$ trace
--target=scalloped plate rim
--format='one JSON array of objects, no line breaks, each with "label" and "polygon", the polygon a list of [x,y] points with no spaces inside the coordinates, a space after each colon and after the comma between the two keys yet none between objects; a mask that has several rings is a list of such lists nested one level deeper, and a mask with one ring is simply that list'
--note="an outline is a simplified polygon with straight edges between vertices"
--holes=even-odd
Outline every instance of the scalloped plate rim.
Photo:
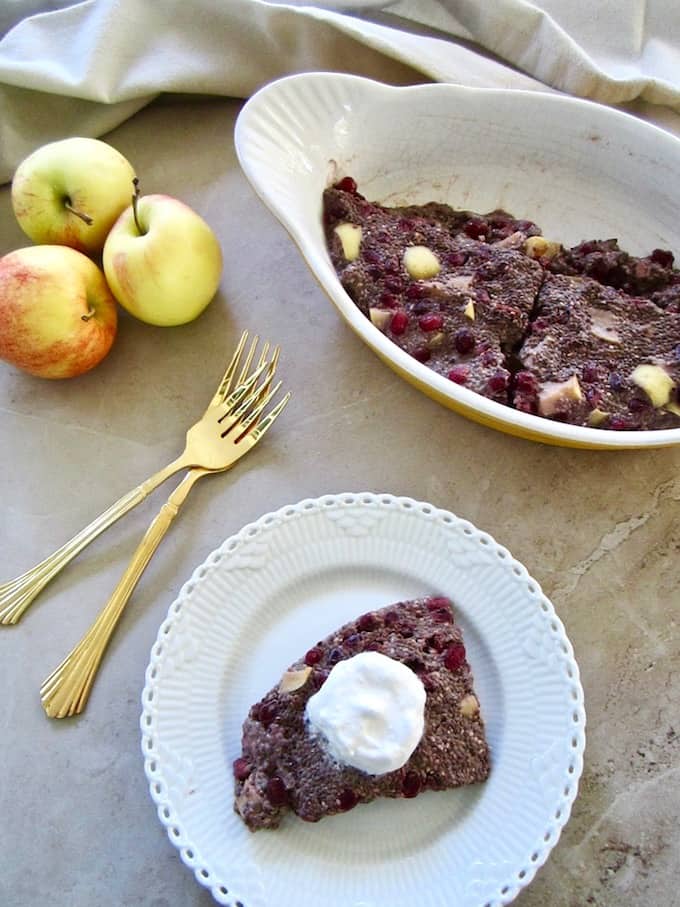
[{"label": "scalloped plate rim", "polygon": [[182,861],[192,870],[197,881],[209,890],[219,903],[228,904],[235,902],[222,899],[221,889],[229,887],[226,879],[216,878],[201,858],[197,847],[189,841],[185,831],[170,809],[166,816],[167,802],[155,790],[160,774],[150,766],[160,761],[157,744],[155,753],[150,746],[154,726],[153,703],[158,691],[159,666],[164,659],[155,652],[177,632],[178,618],[187,604],[195,607],[201,584],[210,572],[218,570],[223,558],[231,554],[257,530],[274,531],[291,517],[326,509],[330,502],[340,506],[354,507],[367,503],[371,506],[421,510],[432,519],[443,519],[462,528],[466,535],[473,535],[502,556],[504,567],[517,571],[516,575],[535,587],[533,595],[552,623],[556,624],[564,655],[571,669],[570,681],[579,694],[570,705],[579,721],[568,731],[572,741],[573,773],[569,775],[571,793],[559,801],[561,814],[555,821],[555,832],[547,842],[540,828],[540,847],[523,866],[521,879],[516,876],[504,886],[504,895],[488,904],[509,904],[533,879],[536,872],[547,860],[571,814],[583,767],[586,719],[583,692],[578,665],[564,627],[551,602],[525,567],[488,533],[479,530],[470,522],[434,505],[405,496],[364,491],[327,494],[314,498],[308,498],[264,514],[228,538],[208,555],[202,564],[196,567],[169,608],[152,648],[141,699],[143,708],[140,718],[141,746],[150,794],[156,804],[159,819],[166,829],[170,841],[179,850]]}]

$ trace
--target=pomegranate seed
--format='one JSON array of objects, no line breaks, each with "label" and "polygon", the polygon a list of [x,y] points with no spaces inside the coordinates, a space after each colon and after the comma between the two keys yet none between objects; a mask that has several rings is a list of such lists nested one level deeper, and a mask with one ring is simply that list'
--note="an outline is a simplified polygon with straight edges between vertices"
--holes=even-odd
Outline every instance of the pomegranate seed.
[{"label": "pomegranate seed", "polygon": [[624,417],[615,417],[611,418],[607,427],[613,430],[628,430],[633,429],[634,426],[632,422]]},{"label": "pomegranate seed", "polygon": [[402,793],[405,798],[413,798],[420,792],[421,786],[421,781],[419,775],[415,772],[408,772],[404,778],[402,785]]},{"label": "pomegranate seed", "polygon": [[279,776],[274,776],[268,780],[265,788],[267,797],[272,805],[277,806],[283,805],[287,802],[288,794],[283,781]]},{"label": "pomegranate seed", "polygon": [[416,283],[411,283],[406,290],[406,294],[407,298],[412,299],[420,299],[424,296],[426,291],[424,287]]},{"label": "pomegranate seed", "polygon": [[355,194],[357,190],[357,183],[351,176],[345,177],[335,184],[335,188],[347,192]]},{"label": "pomegranate seed", "polygon": [[453,623],[453,618],[451,613],[448,608],[442,608],[432,612],[432,617],[435,622],[440,623]]},{"label": "pomegranate seed", "polygon": [[387,626],[393,626],[399,622],[400,616],[397,611],[392,610],[387,612],[384,616],[384,624]]},{"label": "pomegranate seed", "polygon": [[535,377],[530,372],[524,371],[517,372],[516,381],[516,386],[519,391],[526,393],[532,393],[536,391],[537,387],[537,383]]},{"label": "pomegranate seed", "polygon": [[447,377],[452,381],[460,385],[466,384],[469,376],[469,371],[466,367],[458,366],[451,369],[448,373]]},{"label": "pomegranate seed", "polygon": [[489,389],[494,392],[499,393],[505,391],[507,387],[507,376],[505,372],[498,371],[488,379],[488,383]]},{"label": "pomegranate seed", "polygon": [[451,671],[456,671],[465,663],[466,653],[465,646],[461,643],[453,643],[447,650],[444,656],[444,663],[446,668]]},{"label": "pomegranate seed", "polygon": [[381,295],[380,300],[381,305],[387,308],[397,308],[397,299],[390,293],[386,292]]},{"label": "pomegranate seed", "polygon": [[409,316],[404,312],[400,310],[395,313],[392,317],[390,325],[390,328],[393,334],[399,336],[404,334],[409,324]]},{"label": "pomegranate seed", "polygon": [[317,647],[314,647],[307,652],[304,658],[304,661],[306,665],[311,667],[318,663],[321,659],[323,654],[322,650]]},{"label": "pomegranate seed", "polygon": [[342,811],[347,811],[355,807],[358,802],[358,798],[355,792],[349,788],[345,788],[339,796],[338,801],[339,806]]},{"label": "pomegranate seed", "polygon": [[431,357],[431,351],[426,347],[420,347],[416,349],[410,354],[418,361],[424,363],[428,361]]},{"label": "pomegranate seed", "polygon": [[489,228],[487,223],[486,223],[480,219],[471,219],[464,225],[463,229],[466,235],[474,239],[479,239],[486,236]]},{"label": "pomegranate seed", "polygon": [[446,262],[454,267],[462,266],[467,260],[467,253],[459,251],[450,253],[446,257]]},{"label": "pomegranate seed", "polygon": [[672,268],[674,261],[674,257],[673,253],[667,250],[658,249],[654,249],[650,255],[650,259],[664,268]]},{"label": "pomegranate seed", "polygon": [[462,328],[458,330],[454,336],[454,344],[458,353],[465,354],[471,352],[475,345],[476,341],[475,337],[471,330],[467,328]]},{"label": "pomegranate seed", "polygon": [[450,637],[437,633],[427,638],[427,645],[439,653],[443,652],[445,648],[449,645]]},{"label": "pomegranate seed", "polygon": [[596,363],[588,362],[584,364],[582,374],[583,380],[587,382],[594,382],[598,380],[598,369]]},{"label": "pomegranate seed", "polygon": [[431,597],[426,603],[427,608],[431,611],[439,610],[443,608],[448,608],[450,604],[449,599],[445,597]]},{"label": "pomegranate seed", "polygon": [[273,721],[277,713],[276,707],[271,702],[264,702],[259,704],[257,720],[264,725],[267,726]]},{"label": "pomegranate seed", "polygon": [[420,328],[425,332],[431,332],[437,330],[443,326],[443,320],[441,316],[437,314],[428,314],[420,318],[419,323]]},{"label": "pomegranate seed", "polygon": [[234,776],[237,781],[243,781],[250,775],[252,768],[248,760],[243,757],[240,757],[233,761],[233,772]]},{"label": "pomegranate seed", "polygon": [[535,400],[519,397],[513,403],[515,408],[522,412],[533,413],[537,412],[537,403]]},{"label": "pomegranate seed", "polygon": [[364,633],[376,629],[377,623],[375,615],[369,612],[359,617],[357,621],[357,628]]},{"label": "pomegranate seed", "polygon": [[504,225],[499,224],[495,226],[496,234],[497,238],[505,238],[516,232],[514,223],[505,223]]}]

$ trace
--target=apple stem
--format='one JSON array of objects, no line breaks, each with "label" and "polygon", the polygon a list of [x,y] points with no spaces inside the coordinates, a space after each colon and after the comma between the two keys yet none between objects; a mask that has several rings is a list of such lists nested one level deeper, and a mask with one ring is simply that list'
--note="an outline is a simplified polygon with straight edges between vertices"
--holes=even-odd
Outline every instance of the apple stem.
[{"label": "apple stem", "polygon": [[65,208],[73,214],[78,217],[82,220],[88,225],[92,225],[93,219],[88,215],[73,208],[69,200],[64,202]]},{"label": "apple stem", "polygon": [[95,314],[95,309],[91,306],[90,306],[87,313],[82,315],[81,316],[81,320],[82,320],[86,322],[90,320]]},{"label": "apple stem", "polygon": [[146,231],[143,230],[138,219],[138,212],[137,208],[140,195],[139,188],[139,179],[135,177],[133,178],[134,192],[132,199],[133,216],[135,223],[140,235],[144,235]]}]

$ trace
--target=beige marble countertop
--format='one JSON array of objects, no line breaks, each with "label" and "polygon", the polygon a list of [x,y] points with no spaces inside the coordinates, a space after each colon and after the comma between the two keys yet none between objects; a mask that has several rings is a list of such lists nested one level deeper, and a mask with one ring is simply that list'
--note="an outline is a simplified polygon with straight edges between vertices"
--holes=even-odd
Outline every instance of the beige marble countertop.
[{"label": "beige marble countertop", "polygon": [[[680,598],[680,448],[632,453],[580,452],[518,440],[467,421],[420,394],[390,371],[350,332],[307,270],[292,242],[250,189],[237,164],[231,135],[239,104],[227,100],[179,99],[145,108],[107,138],[135,164],[144,192],[165,191],[191,204],[213,225],[224,250],[225,267],[219,295],[198,321],[180,328],[158,329],[122,316],[117,342],[108,358],[88,376],[60,383],[35,380],[0,363],[0,535],[3,578],[10,579],[50,553],[117,498],[175,456],[187,427],[202,410],[242,329],[251,328],[282,344],[280,372],[295,396],[286,414],[244,467],[199,484],[143,577],[115,636],[84,715],[61,723],[45,718],[37,695],[41,682],[85,630],[104,603],[165,494],[161,490],[99,539],[51,584],[17,627],[0,628],[0,818],[0,904],[15,907],[49,902],[54,907],[192,907],[214,903],[178,858],[156,816],[143,771],[139,731],[140,697],[151,646],[169,605],[195,566],[232,533],[269,510],[322,493],[371,490],[412,496],[464,516],[510,549],[543,586],[566,626],[581,669],[588,721],[585,767],[571,819],[549,860],[515,903],[524,907],[679,905],[680,729],[680,645],[676,614]],[[8,186],[0,189],[0,254],[27,243],[12,216]]]}]

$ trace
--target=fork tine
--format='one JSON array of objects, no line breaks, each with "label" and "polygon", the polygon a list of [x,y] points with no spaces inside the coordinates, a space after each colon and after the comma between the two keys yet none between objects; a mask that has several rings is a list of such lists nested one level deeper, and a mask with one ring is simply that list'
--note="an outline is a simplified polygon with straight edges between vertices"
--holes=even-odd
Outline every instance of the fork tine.
[{"label": "fork tine", "polygon": [[291,396],[289,391],[282,399],[264,418],[260,424],[253,429],[242,434],[240,439],[246,435],[252,439],[253,444],[258,442],[270,427],[283,410],[289,401]]},{"label": "fork tine", "polygon": [[236,383],[238,386],[244,383],[247,377],[259,340],[259,336],[255,335],[253,339],[245,361],[242,368]]},{"label": "fork tine", "polygon": [[272,355],[272,357],[263,382],[262,383],[258,392],[258,399],[261,399],[262,396],[267,393],[271,385],[277,366],[280,354],[280,347],[276,346]]},{"label": "fork tine", "polygon": [[256,403],[269,391],[276,369],[280,353],[280,347],[276,346],[274,350],[272,357],[265,374],[264,379],[257,391],[253,394],[249,400],[244,402],[239,408],[239,419],[243,416],[248,406],[254,402]]},{"label": "fork tine", "polygon": [[[268,386],[271,382],[262,385],[259,391],[241,405],[233,414],[236,420],[234,424],[225,432],[222,435],[223,438],[233,427],[237,427],[240,431],[240,436],[242,436],[257,423],[262,412],[281,387],[283,381],[279,381],[274,388],[270,390]],[[251,409],[254,403],[256,408]]]},{"label": "fork tine", "polygon": [[277,367],[280,355],[280,347],[277,345],[274,349],[271,360],[270,365],[268,376],[268,381],[270,382]]},{"label": "fork tine", "polygon": [[244,383],[240,383],[224,402],[223,407],[223,415],[217,420],[221,422],[228,416],[232,416],[234,409],[243,399],[249,395],[254,385],[261,376],[269,364],[264,362],[256,368]]},{"label": "fork tine", "polygon": [[270,345],[270,341],[265,341],[259,360],[258,365],[260,365],[267,359],[267,355],[269,351]]},{"label": "fork tine", "polygon": [[[271,400],[273,395],[270,390],[281,349],[277,346],[274,350],[272,358],[268,363],[262,356],[256,370],[246,383],[236,390],[223,405],[223,413],[217,421],[225,427],[220,437],[225,437],[236,426],[241,431],[245,416],[249,416],[248,429],[255,425],[267,402]],[[263,375],[263,379],[258,387],[253,387],[254,379]]]},{"label": "fork tine", "polygon": [[235,373],[248,337],[248,332],[246,329],[242,334],[238,344],[225,373],[209,405],[212,406],[220,404],[226,399],[232,384]]}]

